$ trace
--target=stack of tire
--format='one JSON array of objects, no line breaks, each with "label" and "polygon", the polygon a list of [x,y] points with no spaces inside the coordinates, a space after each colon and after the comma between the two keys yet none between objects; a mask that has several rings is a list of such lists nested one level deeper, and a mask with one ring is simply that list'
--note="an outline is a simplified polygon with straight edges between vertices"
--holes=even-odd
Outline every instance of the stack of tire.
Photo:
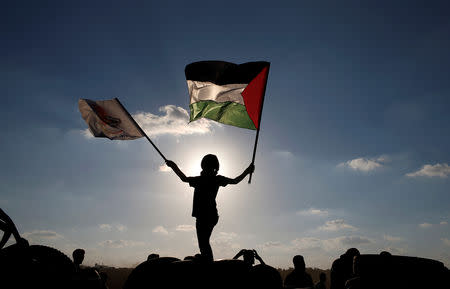
[{"label": "stack of tire", "polygon": [[272,267],[265,265],[259,265],[250,267],[240,260],[222,260],[211,263],[206,263],[198,261],[181,261],[175,258],[167,257],[163,257],[146,261],[135,268],[129,276],[124,286],[124,289],[162,288],[217,288],[221,289],[230,288],[240,288],[244,289],[253,288],[264,288],[277,289],[282,288],[282,280],[277,270]]},{"label": "stack of tire", "polygon": [[386,256],[366,254],[355,257],[354,263],[354,267],[357,277],[347,281],[347,289],[366,289],[377,288],[396,289],[403,288],[407,289],[442,288],[448,288],[449,281],[449,270],[439,261],[424,258],[390,255]]},{"label": "stack of tire", "polygon": [[7,288],[66,288],[70,287],[74,267],[72,261],[63,253],[51,247],[37,245],[27,246],[28,247],[12,246],[2,249],[0,255],[0,266],[2,287]]}]

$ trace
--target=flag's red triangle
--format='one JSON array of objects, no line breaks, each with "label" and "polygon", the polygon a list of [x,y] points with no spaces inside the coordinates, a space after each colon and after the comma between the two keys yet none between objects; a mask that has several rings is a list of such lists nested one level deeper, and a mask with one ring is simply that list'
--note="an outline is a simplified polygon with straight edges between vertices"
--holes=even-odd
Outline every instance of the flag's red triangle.
[{"label": "flag's red triangle", "polygon": [[246,109],[249,116],[252,121],[257,129],[259,128],[259,124],[261,115],[261,108],[263,103],[266,84],[268,76],[269,66],[265,66],[261,71],[246,87],[245,89],[241,94],[243,97]]}]

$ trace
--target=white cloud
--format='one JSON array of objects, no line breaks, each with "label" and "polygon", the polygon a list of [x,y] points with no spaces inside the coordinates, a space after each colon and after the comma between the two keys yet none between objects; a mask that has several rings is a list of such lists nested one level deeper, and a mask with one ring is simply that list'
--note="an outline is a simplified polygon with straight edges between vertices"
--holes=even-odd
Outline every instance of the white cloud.
[{"label": "white cloud", "polygon": [[355,247],[370,244],[374,242],[370,239],[362,236],[342,236],[337,238],[325,239],[321,239],[312,237],[298,238],[292,241],[293,249],[298,251],[303,250],[314,250],[321,249],[327,251],[331,251],[342,250],[342,248]]},{"label": "white cloud", "polygon": [[450,246],[450,239],[446,238],[443,238],[441,239],[443,243],[447,246]]},{"label": "white cloud", "polygon": [[406,174],[407,177],[422,177],[420,176],[427,177],[434,177],[447,178],[450,174],[450,166],[446,163],[442,164],[438,164],[432,165],[429,164],[425,165],[419,170],[418,171]]},{"label": "white cloud", "polygon": [[143,246],[147,245],[147,243],[138,241],[126,240],[106,240],[99,243],[100,246],[110,248],[119,248],[130,247]]},{"label": "white cloud", "polygon": [[113,225],[107,224],[100,224],[99,227],[102,232],[107,232],[111,231],[113,227],[111,226]]},{"label": "white cloud", "polygon": [[326,210],[317,209],[313,208],[310,208],[310,209],[298,211],[296,213],[297,215],[308,216],[326,216],[328,215],[328,211]]},{"label": "white cloud", "polygon": [[260,248],[267,249],[277,247],[282,247],[282,243],[277,241],[268,241],[270,242],[265,242],[264,244],[257,246]]},{"label": "white cloud", "polygon": [[298,238],[291,241],[292,244],[296,250],[315,249],[323,248],[323,240],[317,238],[311,237],[306,237],[302,238]]},{"label": "white cloud", "polygon": [[345,223],[343,219],[337,219],[335,220],[327,221],[325,224],[325,225],[319,227],[319,230],[328,231],[336,231],[345,229],[352,230],[357,230],[357,228],[348,224]]},{"label": "white cloud", "polygon": [[81,135],[85,137],[87,139],[93,139],[94,137],[92,133],[91,133],[89,129],[83,129],[85,130],[81,130],[79,131]]},{"label": "white cloud", "polygon": [[109,232],[115,229],[120,232],[125,232],[127,229],[128,228],[124,225],[120,224],[110,225],[112,224],[99,224],[99,227],[102,232]]},{"label": "white cloud", "polygon": [[63,238],[63,236],[53,231],[45,230],[35,230],[31,232],[27,232],[23,234],[23,237],[27,239],[34,240],[40,240],[44,239],[48,240],[61,239]]},{"label": "white cloud", "polygon": [[178,231],[186,232],[190,232],[195,231],[195,226],[191,225],[178,225],[175,230]]},{"label": "white cloud", "polygon": [[392,242],[398,242],[403,241],[403,238],[399,237],[392,236],[388,235],[384,235],[383,238],[384,240]]},{"label": "white cloud", "polygon": [[432,227],[432,224],[424,222],[424,223],[419,224],[419,227],[422,228],[428,228]]},{"label": "white cloud", "polygon": [[236,233],[230,232],[231,233],[225,232],[221,232],[215,236],[211,241],[211,244],[215,251],[219,251],[222,255],[227,256],[233,256],[238,252],[241,247],[237,240],[238,235]]},{"label": "white cloud", "polygon": [[156,227],[151,231],[154,233],[165,235],[168,235],[169,233],[167,229],[166,229],[162,226],[158,226]]},{"label": "white cloud", "polygon": [[173,105],[167,105],[159,108],[159,111],[163,113],[162,115],[156,115],[146,112],[139,112],[133,115],[133,116],[136,121],[149,136],[166,135],[164,134],[179,136],[183,135],[202,134],[210,133],[214,123],[205,119],[199,119],[189,124],[189,114],[184,108]]},{"label": "white cloud", "polygon": [[120,232],[124,232],[128,229],[127,228],[126,226],[121,224],[117,224],[116,227],[116,229]]},{"label": "white cloud", "polygon": [[162,172],[170,172],[171,170],[171,168],[164,164],[163,166],[162,164],[159,168],[159,171]]},{"label": "white cloud", "polygon": [[446,225],[449,223],[446,221],[442,221],[441,220],[440,225]]},{"label": "white cloud", "polygon": [[380,168],[384,165],[382,163],[386,161],[386,157],[381,157],[374,159],[362,158],[358,158],[344,162],[339,164],[338,167],[346,167],[356,171],[360,171],[367,172],[372,171],[378,168]]},{"label": "white cloud", "polygon": [[339,237],[331,240],[335,240],[336,242],[345,246],[356,247],[356,246],[368,244],[373,243],[373,241],[366,237],[360,236],[342,236],[344,237]]}]

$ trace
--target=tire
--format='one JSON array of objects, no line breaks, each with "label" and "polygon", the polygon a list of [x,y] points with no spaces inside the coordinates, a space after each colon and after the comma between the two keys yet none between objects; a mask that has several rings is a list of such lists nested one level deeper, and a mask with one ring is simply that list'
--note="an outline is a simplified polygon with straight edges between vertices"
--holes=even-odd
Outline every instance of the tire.
[{"label": "tire", "polygon": [[144,262],[140,264],[131,272],[124,285],[124,289],[154,288],[164,288],[168,278],[173,278],[170,274],[170,268],[172,263],[176,261],[180,261],[180,259],[171,257],[162,257],[160,258],[152,259]]},{"label": "tire", "polygon": [[2,280],[8,285],[6,288],[65,288],[70,287],[71,282],[71,278],[74,268],[72,261],[63,253],[53,248],[39,245],[33,245],[25,248],[17,249],[14,254],[9,256],[10,264],[6,269],[5,276]]}]

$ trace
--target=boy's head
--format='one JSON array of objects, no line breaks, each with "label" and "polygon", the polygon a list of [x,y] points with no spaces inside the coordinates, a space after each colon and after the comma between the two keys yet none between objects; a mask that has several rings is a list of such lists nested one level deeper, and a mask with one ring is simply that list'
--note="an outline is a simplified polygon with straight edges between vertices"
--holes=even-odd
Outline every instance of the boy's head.
[{"label": "boy's head", "polygon": [[85,251],[82,249],[76,249],[75,251],[74,249],[72,256],[73,256],[73,260],[76,265],[81,265],[84,259]]},{"label": "boy's head", "polygon": [[216,175],[219,169],[219,162],[217,156],[212,154],[209,154],[204,156],[201,162],[201,167],[203,171],[204,172],[210,174]]},{"label": "boy's head", "polygon": [[297,271],[304,272],[305,270],[305,263],[304,259],[302,255],[297,255],[293,257],[293,261],[294,267]]}]

